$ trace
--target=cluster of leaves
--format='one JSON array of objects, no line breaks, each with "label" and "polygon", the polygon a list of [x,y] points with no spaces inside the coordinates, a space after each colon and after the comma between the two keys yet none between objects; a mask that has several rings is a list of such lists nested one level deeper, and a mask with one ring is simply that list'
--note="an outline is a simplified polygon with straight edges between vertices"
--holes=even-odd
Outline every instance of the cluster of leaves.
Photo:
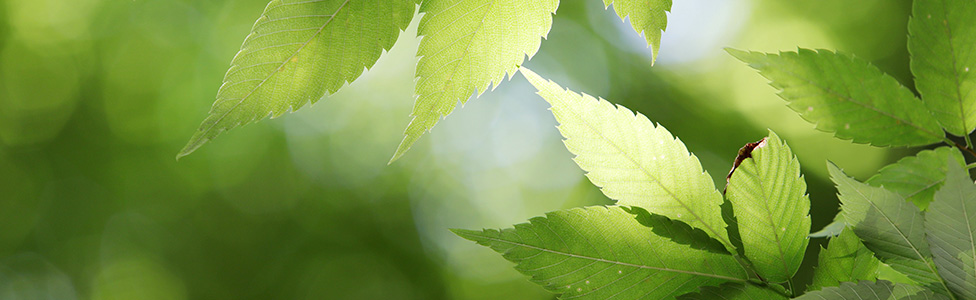
[{"label": "cluster of leaves", "polygon": [[[802,294],[791,282],[807,248],[810,225],[806,184],[790,148],[773,131],[754,148],[731,173],[725,194],[718,192],[694,156],[663,127],[626,108],[564,89],[524,68],[522,73],[551,105],[567,147],[586,174],[616,205],[555,211],[505,230],[454,230],[459,235],[491,248],[517,264],[516,269],[564,299],[783,299]],[[846,176],[837,166],[827,163],[842,204],[837,224],[824,234],[834,236],[821,251],[813,282],[799,299],[976,299],[976,185],[968,174],[962,153],[951,147],[941,147],[899,160],[863,183]],[[976,3],[964,1],[915,1],[909,26],[912,69],[922,99],[869,63],[851,55],[824,50],[769,54],[729,50],[730,54],[760,71],[796,112],[822,130],[834,133],[836,137],[877,146],[920,146],[943,142],[974,155],[968,135],[976,128],[976,79],[969,70],[976,67],[976,24]],[[947,137],[944,132],[965,137],[965,146]]]},{"label": "cluster of leaves", "polygon": [[[512,75],[518,66],[538,51],[541,41],[549,32],[559,0],[272,0],[255,23],[226,74],[210,113],[176,158],[188,155],[226,130],[256,121],[270,115],[274,118],[314,102],[357,78],[375,63],[383,51],[389,50],[417,13],[423,14],[417,33],[422,37],[417,54],[420,58],[416,70],[417,83],[414,91],[418,96],[404,138],[391,161],[398,159],[427,131],[441,119],[452,112],[459,101],[464,104],[473,94],[480,95],[492,85],[497,87],[507,74]],[[621,19],[628,18],[636,31],[643,34],[656,57],[671,0],[603,0],[606,7],[612,6]]]}]

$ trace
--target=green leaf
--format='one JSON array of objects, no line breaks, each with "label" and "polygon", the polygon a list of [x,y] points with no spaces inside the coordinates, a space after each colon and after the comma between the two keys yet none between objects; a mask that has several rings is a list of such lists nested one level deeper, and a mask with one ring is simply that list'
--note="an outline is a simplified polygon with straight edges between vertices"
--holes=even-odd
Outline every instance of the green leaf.
[{"label": "green leaf", "polygon": [[760,299],[767,300],[788,299],[785,289],[781,286],[777,285],[770,285],[765,287],[761,287],[753,284],[731,283],[727,283],[717,287],[708,286],[701,288],[701,292],[686,294],[678,297],[679,300],[714,300],[718,299],[725,300],[751,300]]},{"label": "green leaf", "polygon": [[918,153],[914,156],[904,158],[895,163],[882,168],[879,173],[873,176],[865,182],[871,185],[882,187],[890,191],[896,192],[917,205],[921,210],[925,210],[932,200],[935,193],[942,185],[945,179],[947,159],[950,155],[958,162],[960,166],[965,165],[964,159],[958,151],[950,147],[941,147],[933,150],[925,150]]},{"label": "green leaf", "polygon": [[919,299],[917,300],[948,299],[946,296],[936,294],[919,286],[904,284],[896,284],[886,281],[879,281],[875,282],[867,281],[861,281],[856,283],[850,282],[845,282],[836,287],[827,287],[822,290],[807,293],[794,299],[801,300],[828,299],[833,300],[910,300]]},{"label": "green leaf", "polygon": [[808,287],[807,291],[819,290],[825,287],[837,286],[842,282],[866,280],[875,281],[878,277],[881,262],[864,245],[851,230],[843,230],[838,236],[830,238],[827,248],[819,252],[818,266],[814,271],[812,284]]},{"label": "green leaf", "polygon": [[615,11],[622,20],[629,18],[631,24],[638,34],[643,34],[652,51],[652,65],[658,54],[662,32],[666,29],[667,21],[667,17],[666,12],[670,12],[672,4],[672,0],[604,0],[604,4],[607,8],[612,4]]},{"label": "green leaf", "polygon": [[909,39],[908,48],[911,55],[911,69],[915,77],[915,84],[925,103],[945,130],[954,135],[963,136],[973,131],[976,126],[976,84],[976,24],[976,2],[971,1],[939,0],[913,1],[913,16],[909,22]]},{"label": "green leaf", "polygon": [[481,95],[492,83],[496,88],[507,74],[513,74],[527,57],[531,58],[538,50],[542,39],[548,34],[552,23],[552,16],[558,7],[558,0],[430,0],[422,2],[420,10],[424,15],[419,25],[418,35],[423,36],[418,51],[419,60],[416,71],[418,79],[415,91],[418,96],[412,112],[413,119],[405,130],[405,136],[390,162],[397,160],[427,131],[431,129],[439,120],[452,112],[459,101],[463,104],[474,94]]},{"label": "green leaf", "polygon": [[570,152],[577,156],[573,159],[586,173],[587,177],[609,197],[621,205],[641,207],[652,213],[682,221],[707,233],[732,249],[721,213],[722,197],[715,188],[712,178],[704,172],[697,158],[689,153],[684,144],[677,140],[663,127],[653,123],[641,114],[635,114],[626,108],[585,94],[580,95],[542,78],[530,70],[522,68],[522,74],[539,90],[538,94],[550,103],[552,111],[559,125],[558,129],[565,138],[564,142]]},{"label": "green leaf", "polygon": [[836,137],[877,146],[914,146],[934,143],[944,140],[944,134],[938,123],[924,105],[906,88],[868,62],[850,55],[823,50],[800,49],[796,52],[782,52],[778,55],[728,49],[729,53],[758,71],[771,81],[770,85],[780,90],[778,95],[789,103],[789,107],[821,130],[834,133]]},{"label": "green leaf", "polygon": [[799,163],[789,147],[773,132],[769,130],[769,136],[752,149],[751,158],[744,159],[732,174],[725,194],[732,204],[745,254],[762,277],[770,282],[784,282],[793,276],[799,267],[809,242],[810,222],[809,212],[810,202],[806,192],[806,184],[800,172]]},{"label": "green leaf", "polygon": [[747,274],[729,254],[714,252],[723,248],[705,235],[683,224],[646,213],[635,215],[615,206],[605,207],[600,206],[550,212],[545,217],[531,218],[530,223],[518,224],[513,229],[476,231],[453,230],[460,236],[491,248],[500,253],[508,260],[517,263],[516,269],[532,277],[532,281],[559,295],[564,299],[672,299],[679,295],[695,291],[701,286],[716,285],[727,282],[745,282]]},{"label": "green leaf", "polygon": [[176,158],[187,155],[226,130],[256,121],[269,115],[273,118],[315,102],[327,93],[335,93],[344,83],[352,81],[361,75],[364,69],[372,66],[384,50],[390,49],[401,31],[407,27],[413,17],[418,0],[362,1],[336,0],[305,1],[290,0],[272,0],[248,35],[226,74],[209,115]]},{"label": "green leaf", "polygon": [[856,235],[861,238],[866,246],[875,253],[877,257],[894,269],[906,275],[911,279],[941,293],[949,295],[948,289],[937,273],[925,235],[922,215],[918,208],[896,193],[862,183],[848,177],[835,165],[829,162],[828,167],[832,179],[837,185],[841,207],[845,220],[853,229]]},{"label": "green leaf", "polygon": [[816,232],[809,234],[808,237],[815,238],[831,237],[839,235],[846,227],[847,225],[843,218],[842,214],[838,213],[834,218],[832,222],[825,226],[820,230]]},{"label": "green leaf", "polygon": [[938,268],[939,273],[946,281],[949,288],[963,299],[976,299],[976,236],[976,189],[976,185],[963,168],[956,163],[947,163],[948,172],[945,184],[935,195],[935,201],[931,203],[929,211],[925,214],[925,224],[928,240],[931,244],[935,264]]}]

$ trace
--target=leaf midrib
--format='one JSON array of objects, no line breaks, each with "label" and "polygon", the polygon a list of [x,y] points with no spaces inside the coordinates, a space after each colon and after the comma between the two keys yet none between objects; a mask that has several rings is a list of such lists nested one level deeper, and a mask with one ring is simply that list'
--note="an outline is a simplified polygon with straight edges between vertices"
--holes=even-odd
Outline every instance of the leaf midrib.
[{"label": "leaf midrib", "polygon": [[[839,100],[843,100],[861,106],[877,113],[913,127],[929,135],[941,139],[945,136],[940,136],[928,130],[917,125],[913,122],[906,121],[898,117],[878,109],[873,106],[856,101],[850,97],[842,95],[832,89],[820,85],[813,81],[793,72],[787,68],[776,68],[779,70],[807,83],[826,92],[830,95],[833,96]],[[837,52],[832,54],[840,56]],[[899,83],[899,87],[904,88]],[[914,97],[913,100],[917,101]]]},{"label": "leaf midrib", "polygon": [[[272,72],[240,99],[237,103],[227,110],[208,126],[203,132],[209,132],[216,126],[245,102],[252,94],[263,86],[268,80],[276,75],[302,51],[313,40],[319,37],[322,32],[340,12],[351,0],[345,0],[319,29],[297,49]],[[309,2],[318,2],[316,1],[306,1]]]},{"label": "leaf midrib", "polygon": [[[603,133],[579,115],[575,110],[569,109],[573,114],[573,116],[588,127],[591,131],[595,133],[601,138],[611,145],[641,171],[646,176],[651,179],[669,195],[674,199],[697,220],[717,237],[723,237],[719,234],[707,223],[679,197],[672,191],[661,183],[659,179],[651,174],[643,165],[639,163],[616,143],[602,134]],[[722,242],[727,245],[732,245],[726,238]],[[611,104],[614,110],[619,110],[618,106]],[[651,126],[656,130],[658,126],[655,126],[652,122]],[[605,101],[607,100],[597,99],[597,104],[601,101]],[[582,95],[579,96],[585,100]],[[566,105],[566,107],[571,107],[570,105]]]},{"label": "leaf midrib", "polygon": [[507,240],[483,235],[478,236],[484,239],[495,242],[508,244],[514,246],[523,247],[553,254],[594,261],[636,268],[683,274],[690,275],[707,277],[740,282],[745,282],[746,280],[740,278],[692,271],[650,266],[610,260],[601,258],[553,250],[536,246]]}]

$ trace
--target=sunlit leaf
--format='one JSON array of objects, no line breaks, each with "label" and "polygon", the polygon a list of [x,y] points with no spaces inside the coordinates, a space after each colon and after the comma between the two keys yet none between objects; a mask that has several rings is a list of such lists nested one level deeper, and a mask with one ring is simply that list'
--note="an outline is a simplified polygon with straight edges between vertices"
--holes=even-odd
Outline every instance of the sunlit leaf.
[{"label": "sunlit leaf", "polygon": [[628,19],[637,33],[643,35],[652,51],[652,64],[658,55],[662,33],[665,29],[667,24],[667,17],[666,12],[670,11],[672,4],[672,0],[604,0],[604,5],[608,7],[612,4],[614,10],[620,18],[624,20]]},{"label": "sunlit leaf", "polygon": [[841,232],[838,236],[830,238],[826,249],[821,249],[817,267],[814,271],[812,284],[807,290],[811,291],[833,286],[837,286],[842,282],[866,280],[877,280],[881,263],[871,251],[867,249],[854,233],[848,229]]},{"label": "sunlit leaf", "polygon": [[955,163],[944,163],[948,169],[947,175],[944,186],[935,194],[935,198],[925,216],[925,224],[928,240],[931,244],[935,265],[951,290],[964,299],[976,299],[976,185],[963,168]]},{"label": "sunlit leaf", "polygon": [[843,218],[842,214],[838,213],[834,218],[832,222],[822,228],[818,231],[807,235],[812,238],[816,238],[831,237],[839,235],[846,227],[847,225]]},{"label": "sunlit leaf", "polygon": [[874,186],[881,186],[890,191],[896,192],[914,203],[922,210],[926,209],[932,200],[935,193],[942,185],[946,175],[947,160],[950,155],[961,165],[965,164],[963,157],[956,149],[949,147],[941,147],[934,150],[924,150],[913,156],[903,158],[897,162],[883,168],[865,182]]},{"label": "sunlit leaf", "polygon": [[879,281],[875,282],[867,281],[861,281],[856,283],[852,282],[845,282],[836,287],[828,287],[818,291],[809,292],[795,299],[800,300],[893,300],[921,300],[948,299],[950,298],[932,292],[921,287],[913,285],[892,283],[887,281]]},{"label": "sunlit leaf", "polygon": [[911,55],[911,69],[915,77],[915,84],[925,103],[945,130],[952,134],[960,136],[966,135],[976,129],[976,61],[976,1],[938,0],[913,1],[913,15],[909,22],[909,33],[908,48]]},{"label": "sunlit leaf", "polygon": [[538,94],[550,103],[552,111],[559,125],[558,129],[565,138],[564,142],[570,152],[576,155],[574,159],[581,168],[587,172],[587,177],[609,197],[621,205],[641,207],[652,213],[679,220],[702,230],[731,248],[720,206],[723,202],[722,197],[715,188],[711,177],[703,171],[698,159],[689,153],[685,146],[662,126],[654,124],[643,115],[634,113],[622,106],[616,106],[604,100],[567,90],[553,82],[542,78],[528,69],[522,68],[522,74],[539,90]]},{"label": "sunlit leaf", "polygon": [[702,287],[700,292],[688,294],[678,297],[679,300],[753,300],[760,299],[767,300],[788,299],[785,289],[781,286],[777,285],[771,285],[764,287],[757,286],[749,283],[744,284],[740,283],[727,283],[717,287],[707,286],[709,287]]},{"label": "sunlit leaf", "polygon": [[789,107],[821,130],[834,133],[836,137],[877,146],[912,146],[930,144],[944,140],[944,133],[938,123],[924,105],[906,88],[868,62],[850,55],[823,50],[800,49],[796,52],[782,52],[778,55],[728,49],[729,53],[758,71],[770,81],[770,85],[780,90],[778,95],[789,103]]},{"label": "sunlit leaf", "polygon": [[732,256],[706,235],[687,226],[662,217],[645,213],[634,215],[617,206],[579,208],[548,213],[545,217],[532,218],[529,223],[515,225],[514,229],[476,231],[466,230],[453,230],[456,234],[491,248],[517,264],[516,269],[532,277],[532,281],[559,295],[564,299],[673,299],[679,295],[695,291],[701,286],[716,285],[728,282],[744,282],[747,275]]},{"label": "sunlit leaf", "polygon": [[539,49],[542,38],[548,34],[559,0],[432,0],[422,2],[420,12],[424,14],[418,29],[418,35],[423,36],[418,51],[419,60],[416,71],[417,79],[416,89],[417,99],[412,112],[413,119],[405,130],[405,135],[391,161],[398,159],[427,131],[431,129],[439,120],[452,112],[459,101],[463,104],[474,94],[481,95],[492,83],[496,88],[507,74],[513,74],[527,57],[531,58]]},{"label": "sunlit leaf", "polygon": [[810,233],[809,199],[806,193],[806,184],[800,172],[800,166],[791,149],[771,130],[768,137],[752,150],[750,158],[744,159],[731,176],[726,193],[733,206],[745,255],[753,264],[761,277],[771,282],[783,282],[792,277],[799,267],[809,241],[806,236]]},{"label": "sunlit leaf", "polygon": [[269,115],[273,118],[316,101],[327,93],[332,93],[361,75],[364,69],[372,66],[384,50],[390,49],[401,31],[410,23],[416,8],[416,0],[363,1],[335,0],[303,1],[297,0],[274,0],[269,3],[264,12],[254,25],[226,74],[209,115],[179,154],[177,158],[187,155],[226,130],[256,121]]},{"label": "sunlit leaf", "polygon": [[832,180],[836,183],[845,220],[852,227],[854,232],[879,259],[916,282],[945,295],[950,295],[947,287],[938,274],[926,239],[922,215],[918,208],[896,193],[862,183],[848,177],[837,167],[831,163],[828,167]]}]

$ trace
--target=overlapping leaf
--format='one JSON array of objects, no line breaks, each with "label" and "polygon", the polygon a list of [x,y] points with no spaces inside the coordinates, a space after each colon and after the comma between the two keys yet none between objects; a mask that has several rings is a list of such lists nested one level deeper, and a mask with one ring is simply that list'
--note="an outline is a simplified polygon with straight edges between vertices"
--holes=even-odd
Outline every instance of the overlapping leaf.
[{"label": "overlapping leaf", "polygon": [[747,274],[732,257],[705,235],[695,231],[686,225],[674,222],[666,218],[645,213],[637,215],[629,213],[619,206],[579,208],[548,213],[545,217],[532,218],[529,223],[519,224],[512,229],[475,231],[455,230],[458,235],[490,247],[511,261],[517,263],[516,269],[532,277],[532,281],[559,295],[564,299],[673,299],[679,295],[695,291],[701,286],[717,285],[727,282],[745,282]]},{"label": "overlapping leaf", "polygon": [[439,120],[452,112],[459,101],[465,103],[472,94],[481,95],[492,83],[496,86],[504,79],[505,74],[512,74],[525,59],[534,55],[540,47],[541,39],[548,34],[552,21],[552,16],[558,5],[558,0],[437,0],[433,1],[423,1],[419,10],[424,14],[418,29],[418,35],[423,36],[417,53],[421,58],[417,66],[416,102],[412,114],[413,118],[405,131],[405,136],[391,161],[399,158],[427,131],[431,129]]},{"label": "overlapping leaf", "polygon": [[728,52],[740,60],[747,63],[771,81],[772,86],[780,90],[779,96],[789,102],[789,107],[823,131],[832,132],[838,137],[860,143],[869,143],[876,146],[913,146],[930,144],[944,140],[944,133],[938,123],[922,102],[892,77],[883,73],[868,62],[850,55],[823,50],[800,49],[796,52],[782,52],[778,55],[729,49]]},{"label": "overlapping leaf", "polygon": [[342,0],[274,0],[269,3],[261,17],[256,22],[226,74],[209,115],[178,156],[185,156],[226,130],[269,116],[276,117],[299,108],[339,89],[342,85],[355,79],[367,68],[374,64],[383,51],[391,48],[401,31],[410,23],[416,8],[417,0],[362,1]]},{"label": "overlapping leaf", "polygon": [[720,206],[723,202],[710,176],[703,172],[698,159],[692,154],[662,126],[656,125],[641,114],[635,114],[626,108],[564,89],[554,82],[543,79],[528,69],[522,68],[522,74],[539,90],[539,94],[551,104],[553,113],[559,124],[559,130],[565,138],[564,142],[571,153],[577,155],[574,159],[594,184],[600,187],[604,194],[621,205],[641,207],[652,213],[662,215],[702,229],[711,236],[731,248]]},{"label": "overlapping leaf", "polygon": [[604,5],[608,7],[612,4],[615,11],[621,19],[629,19],[632,26],[638,34],[643,34],[652,51],[652,64],[658,55],[662,33],[665,29],[667,24],[667,17],[666,13],[671,10],[672,0],[604,0]]},{"label": "overlapping leaf", "polygon": [[801,264],[808,242],[807,236],[810,232],[809,199],[806,194],[806,184],[800,172],[800,165],[790,149],[774,132],[770,131],[769,136],[750,153],[752,157],[743,160],[732,174],[725,194],[732,204],[745,254],[753,264],[761,277],[771,282],[783,282],[792,277]]},{"label": "overlapping leaf", "polygon": [[918,153],[914,156],[903,158],[897,162],[881,169],[878,174],[870,178],[865,182],[873,186],[881,186],[890,191],[896,192],[916,204],[921,210],[925,210],[931,202],[936,191],[941,187],[946,176],[947,159],[951,156],[960,166],[965,164],[962,156],[956,149],[949,147],[942,147],[932,150],[925,150]]},{"label": "overlapping leaf", "polygon": [[770,300],[787,299],[785,289],[778,285],[771,285],[764,287],[760,287],[752,284],[732,283],[728,283],[717,287],[702,287],[700,292],[688,294],[678,297],[679,300],[755,300],[759,299],[766,300]]},{"label": "overlapping leaf", "polygon": [[976,129],[976,21],[976,1],[937,0],[913,1],[913,16],[909,22],[909,40],[908,47],[911,54],[911,68],[917,89],[922,95],[922,99],[946,131],[952,134],[960,136],[966,135]]},{"label": "overlapping leaf", "polygon": [[[944,186],[935,195],[935,201],[931,203],[929,211],[925,214],[925,224],[928,240],[931,244],[935,264],[940,274],[945,280],[949,288],[963,299],[976,299],[976,185],[961,166],[954,163],[946,163],[948,171]],[[948,156],[944,160],[951,160]]]},{"label": "overlapping leaf", "polygon": [[845,282],[836,287],[828,287],[821,290],[807,293],[802,296],[794,299],[801,300],[817,300],[821,299],[826,300],[927,300],[950,299],[942,295],[935,294],[930,291],[918,286],[903,284],[896,284],[886,281],[879,281],[875,282],[867,281],[861,281],[856,283],[850,282]]},{"label": "overlapping leaf", "polygon": [[827,164],[832,179],[837,185],[841,207],[845,219],[857,236],[861,238],[866,246],[875,253],[877,257],[897,271],[901,272],[913,280],[945,295],[950,294],[943,280],[938,276],[926,238],[922,215],[918,208],[896,193],[862,183],[848,177],[838,168],[832,164]]},{"label": "overlapping leaf", "polygon": [[820,251],[817,267],[814,271],[813,282],[808,290],[819,290],[825,287],[837,286],[842,282],[855,282],[863,280],[875,281],[878,277],[878,272],[881,262],[863,244],[851,230],[847,229],[842,231],[839,235],[830,239],[827,248]]}]

